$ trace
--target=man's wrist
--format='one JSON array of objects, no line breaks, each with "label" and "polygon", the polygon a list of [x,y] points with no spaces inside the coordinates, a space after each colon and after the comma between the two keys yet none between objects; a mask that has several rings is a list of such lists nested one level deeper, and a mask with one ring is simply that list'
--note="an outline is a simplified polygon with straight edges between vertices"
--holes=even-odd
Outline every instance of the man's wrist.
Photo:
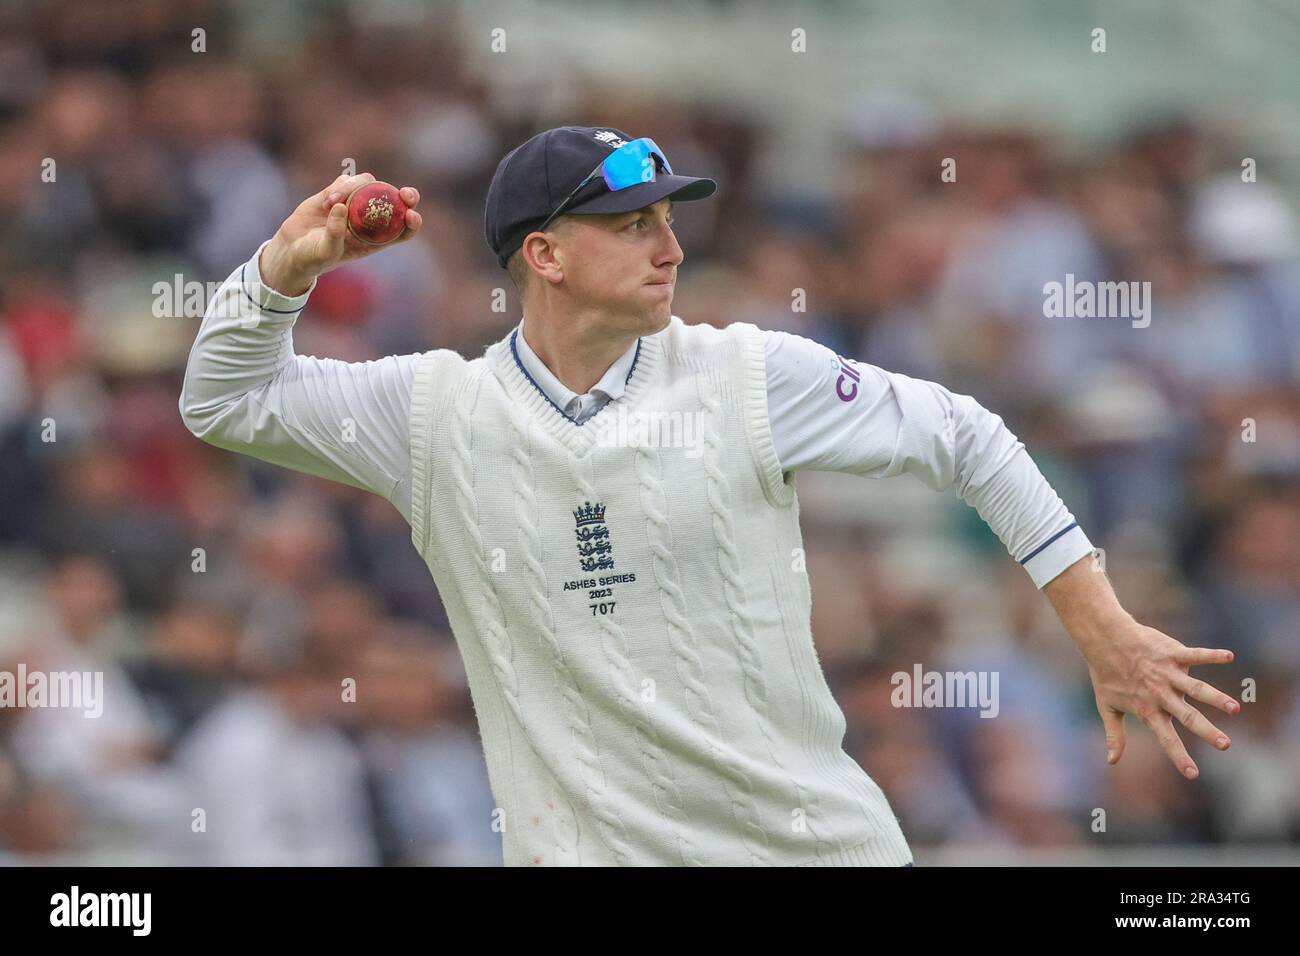
[{"label": "man's wrist", "polygon": [[1102,612],[1090,613],[1071,619],[1066,626],[1067,632],[1080,651],[1086,654],[1092,649],[1102,647],[1112,642],[1115,636],[1124,629],[1137,624],[1136,618],[1121,608],[1116,612]]},{"label": "man's wrist", "polygon": [[307,292],[313,284],[315,277],[295,273],[287,267],[284,248],[278,235],[264,246],[258,261],[258,270],[263,286],[288,298],[295,298]]},{"label": "man's wrist", "polygon": [[1134,623],[1133,617],[1118,601],[1103,569],[1093,556],[1089,555],[1081,559],[1045,586],[1043,591],[1052,604],[1070,636],[1081,648],[1099,641],[1103,641],[1118,628]]}]

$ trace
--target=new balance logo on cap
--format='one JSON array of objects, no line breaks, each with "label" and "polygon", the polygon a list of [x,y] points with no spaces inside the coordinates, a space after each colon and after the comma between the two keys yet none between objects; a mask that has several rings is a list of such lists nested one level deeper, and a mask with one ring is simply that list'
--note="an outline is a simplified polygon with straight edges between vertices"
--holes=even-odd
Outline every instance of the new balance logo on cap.
[{"label": "new balance logo on cap", "polygon": [[594,138],[610,145],[616,148],[626,145],[627,141],[614,132],[606,130],[602,130],[593,134]]}]

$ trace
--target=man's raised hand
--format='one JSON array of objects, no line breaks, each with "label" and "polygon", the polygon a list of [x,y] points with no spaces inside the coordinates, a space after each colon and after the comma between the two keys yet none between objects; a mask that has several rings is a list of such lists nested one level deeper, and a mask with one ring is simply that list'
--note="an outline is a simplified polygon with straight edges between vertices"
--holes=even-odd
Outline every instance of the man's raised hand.
[{"label": "man's raised hand", "polygon": [[264,284],[285,295],[300,295],[308,289],[316,277],[350,260],[357,259],[408,240],[418,233],[422,220],[415,208],[420,198],[418,190],[409,186],[400,188],[400,194],[408,209],[402,234],[394,241],[377,246],[360,242],[348,232],[346,198],[358,187],[377,180],[371,173],[364,173],[354,176],[341,175],[325,189],[303,201],[283,223],[273,239],[262,251],[258,266]]}]

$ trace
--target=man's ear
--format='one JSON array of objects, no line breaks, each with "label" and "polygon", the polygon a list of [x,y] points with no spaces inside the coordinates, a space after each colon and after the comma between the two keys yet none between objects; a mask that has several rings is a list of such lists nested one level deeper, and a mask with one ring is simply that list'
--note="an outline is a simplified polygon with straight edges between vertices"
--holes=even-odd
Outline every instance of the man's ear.
[{"label": "man's ear", "polygon": [[527,269],[538,274],[542,280],[553,282],[563,278],[563,254],[557,235],[539,232],[529,233],[525,239],[521,251]]}]

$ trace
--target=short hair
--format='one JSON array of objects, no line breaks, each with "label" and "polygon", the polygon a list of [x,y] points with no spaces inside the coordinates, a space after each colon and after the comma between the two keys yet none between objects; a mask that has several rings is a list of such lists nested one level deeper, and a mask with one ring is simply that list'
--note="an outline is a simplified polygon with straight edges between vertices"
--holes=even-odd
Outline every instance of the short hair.
[{"label": "short hair", "polygon": [[508,274],[518,294],[522,300],[527,279],[530,270],[524,259],[521,248],[515,251],[508,259],[506,265]]}]

